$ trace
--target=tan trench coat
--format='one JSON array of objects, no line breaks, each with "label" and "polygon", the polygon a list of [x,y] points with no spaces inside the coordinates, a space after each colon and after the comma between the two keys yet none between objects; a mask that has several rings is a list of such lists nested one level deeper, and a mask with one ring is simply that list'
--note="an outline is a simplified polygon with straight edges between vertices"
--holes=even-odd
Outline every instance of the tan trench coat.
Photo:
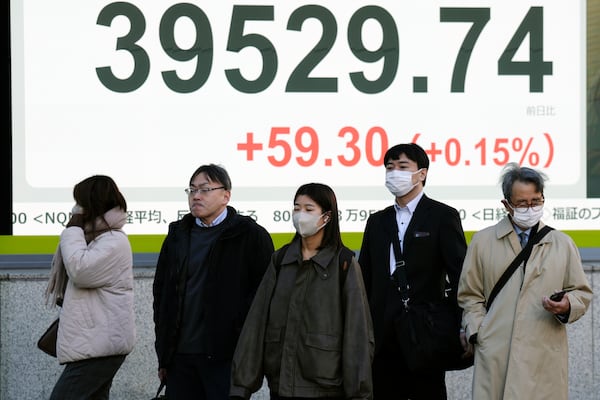
[{"label": "tan trench coat", "polygon": [[467,337],[477,333],[473,382],[473,399],[482,400],[507,399],[568,399],[568,348],[566,326],[542,307],[542,297],[560,289],[574,289],[567,294],[571,307],[568,323],[576,321],[586,312],[592,297],[592,291],[583,270],[578,249],[568,235],[556,230],[551,231],[534,247],[525,269],[519,267],[497,296],[488,312],[484,306],[493,287],[504,271],[521,249],[518,238],[509,219],[505,217],[497,224],[475,234],[468,248],[459,284],[458,295],[459,305],[464,309],[463,322]]}]

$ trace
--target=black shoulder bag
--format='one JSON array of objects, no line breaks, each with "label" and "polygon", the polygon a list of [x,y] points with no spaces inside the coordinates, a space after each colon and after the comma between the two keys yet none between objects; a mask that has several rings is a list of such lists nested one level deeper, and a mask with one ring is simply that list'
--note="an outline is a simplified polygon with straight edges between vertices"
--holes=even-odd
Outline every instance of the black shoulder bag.
[{"label": "black shoulder bag", "polygon": [[465,369],[473,365],[474,357],[463,357],[464,350],[460,341],[460,334],[462,311],[456,304],[446,297],[440,302],[412,303],[408,295],[409,286],[406,275],[406,264],[401,255],[399,240],[396,233],[393,242],[393,247],[396,260],[396,269],[394,274],[403,305],[403,309],[400,316],[395,320],[396,335],[407,365],[412,371],[453,370],[460,370]]},{"label": "black shoulder bag", "polygon": [[490,308],[493,301],[497,295],[515,271],[522,263],[526,263],[532,251],[533,246],[539,242],[548,232],[555,229],[546,225],[538,232],[533,235],[526,245],[507,268],[499,279],[490,293],[489,297],[486,302],[486,312]]}]

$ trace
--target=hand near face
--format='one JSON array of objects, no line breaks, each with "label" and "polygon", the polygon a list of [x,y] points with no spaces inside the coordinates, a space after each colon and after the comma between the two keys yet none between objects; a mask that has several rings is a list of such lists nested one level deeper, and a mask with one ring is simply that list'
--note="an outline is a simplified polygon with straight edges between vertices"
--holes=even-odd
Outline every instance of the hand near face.
[{"label": "hand near face", "polygon": [[83,228],[85,223],[83,214],[73,214],[68,222],[66,226],[68,227],[77,226]]}]

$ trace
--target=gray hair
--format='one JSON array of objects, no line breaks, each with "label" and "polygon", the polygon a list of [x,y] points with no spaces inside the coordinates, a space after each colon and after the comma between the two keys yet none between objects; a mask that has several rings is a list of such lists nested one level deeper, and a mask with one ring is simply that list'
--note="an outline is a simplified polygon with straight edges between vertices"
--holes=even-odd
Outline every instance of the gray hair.
[{"label": "gray hair", "polygon": [[536,191],[543,194],[544,190],[544,184],[547,179],[547,175],[540,171],[526,167],[520,167],[515,161],[504,165],[500,179],[503,195],[506,200],[510,200],[513,186],[516,181],[531,183],[535,185]]}]

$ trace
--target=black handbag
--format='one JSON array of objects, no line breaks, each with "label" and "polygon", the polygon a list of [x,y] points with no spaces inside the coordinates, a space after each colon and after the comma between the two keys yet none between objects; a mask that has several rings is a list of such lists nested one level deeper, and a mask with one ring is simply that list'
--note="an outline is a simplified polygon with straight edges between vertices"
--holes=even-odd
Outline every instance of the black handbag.
[{"label": "black handbag", "polygon": [[412,303],[408,296],[409,285],[407,280],[405,271],[406,265],[401,256],[399,240],[396,233],[393,241],[393,245],[396,262],[396,268],[394,275],[403,305],[402,311],[395,321],[395,331],[403,355],[408,368],[413,371],[442,370],[461,370],[471,367],[474,362],[474,356],[463,357],[465,352],[460,341],[462,310],[447,296],[440,302],[432,302]]},{"label": "black handbag", "polygon": [[44,352],[52,357],[56,357],[56,347],[59,318],[56,318],[50,325],[43,334],[42,334],[37,343],[37,347]]},{"label": "black handbag", "polygon": [[460,310],[447,300],[437,303],[424,303],[407,305],[401,313],[400,317],[395,322],[396,334],[398,338],[400,347],[407,365],[412,371],[443,370],[461,370],[473,366],[474,357],[463,357],[464,350],[460,342]]}]

